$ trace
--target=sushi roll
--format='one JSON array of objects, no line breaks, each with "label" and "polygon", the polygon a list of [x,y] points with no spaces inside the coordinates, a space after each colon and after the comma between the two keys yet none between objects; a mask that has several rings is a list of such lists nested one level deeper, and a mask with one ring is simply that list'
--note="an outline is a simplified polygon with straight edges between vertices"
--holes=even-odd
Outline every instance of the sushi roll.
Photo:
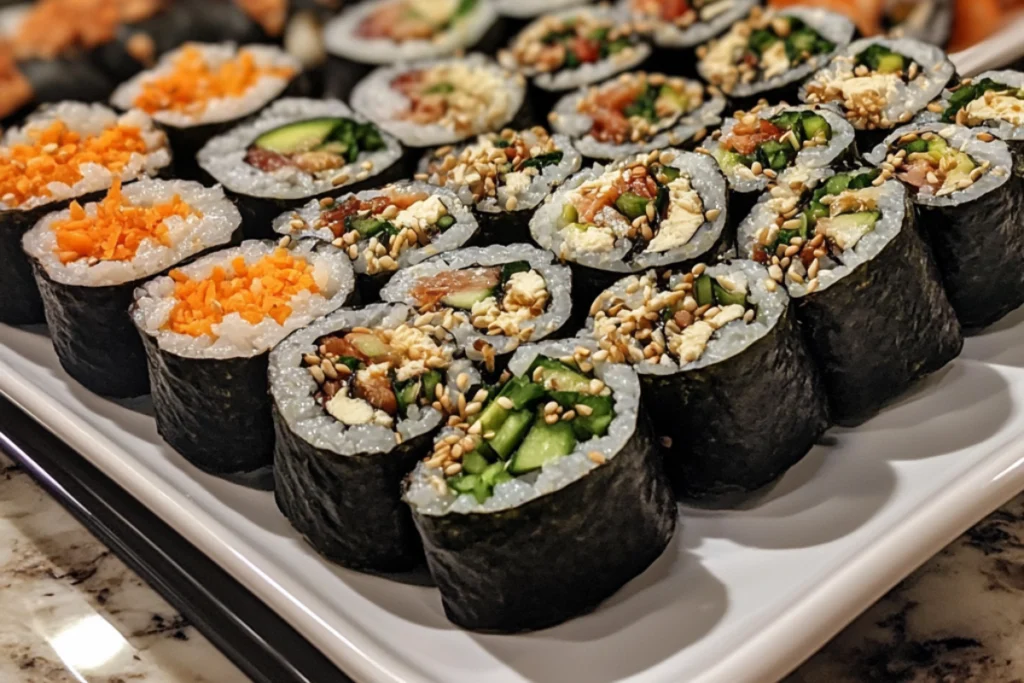
[{"label": "sushi roll", "polygon": [[274,436],[267,380],[268,352],[290,333],[343,306],[353,289],[353,273],[348,259],[339,249],[315,239],[284,241],[285,247],[271,241],[244,241],[240,246],[217,251],[151,280],[136,289],[130,312],[146,351],[157,430],[167,443],[199,469],[215,474],[240,474],[254,471],[271,465]]},{"label": "sushi roll", "polygon": [[381,298],[388,302],[401,302],[416,309],[422,319],[452,332],[467,357],[474,361],[481,361],[489,372],[496,372],[496,356],[508,356],[524,342],[541,340],[559,331],[568,320],[572,304],[570,271],[568,267],[556,264],[551,253],[526,244],[461,249],[429,260],[400,272],[381,292]]},{"label": "sushi roll", "polygon": [[884,174],[892,173],[905,184],[917,208],[919,222],[942,274],[948,296],[963,326],[967,328],[979,328],[993,323],[1024,303],[1024,190],[1021,179],[1012,173],[1012,158],[1007,144],[989,134],[953,124],[937,123],[914,124],[898,129],[866,157],[867,161],[882,168]]},{"label": "sushi roll", "polygon": [[526,86],[523,78],[501,67],[490,58],[481,54],[472,54],[463,58],[451,58],[381,67],[362,80],[354,90],[351,99],[352,107],[399,139],[406,147],[421,148],[457,143],[483,133],[499,130],[517,118],[524,106]]},{"label": "sushi roll", "polygon": [[313,199],[384,183],[402,176],[401,146],[395,139],[353,112],[341,101],[284,98],[267,107],[258,117],[215,137],[203,146],[197,157],[200,168],[217,182],[223,185],[242,211],[244,228],[249,238],[265,238],[272,235],[272,221],[283,212],[300,207]]},{"label": "sushi roll", "polygon": [[619,0],[618,6],[627,13],[632,21],[641,25],[648,24],[652,27],[655,50],[653,59],[657,67],[675,73],[681,68],[690,74],[696,61],[692,52],[693,48],[719,35],[748,14],[752,8],[758,4],[757,0],[696,0],[692,3],[675,0]]},{"label": "sushi roll", "polygon": [[430,573],[440,591],[445,614],[455,625],[476,631],[508,633],[546,628],[591,610],[648,567],[666,549],[676,526],[676,507],[647,419],[640,409],[640,386],[634,371],[624,365],[591,363],[589,349],[576,339],[527,345],[516,351],[505,383],[480,390],[465,410],[472,415],[442,432],[427,460],[418,464],[407,480],[404,495],[422,540]]},{"label": "sushi roll", "polygon": [[324,27],[324,43],[329,56],[326,78],[326,92],[333,97],[348,98],[354,86],[375,68],[453,56],[476,48],[493,53],[494,31],[499,30],[495,8],[491,0],[368,0],[348,7]]},{"label": "sushi roll", "polygon": [[581,153],[590,160],[606,161],[663,148],[691,145],[703,139],[709,129],[719,126],[725,101],[717,91],[706,88],[699,82],[658,73],[626,72],[616,78],[594,86],[586,86],[562,98],[548,117],[554,132],[570,136]]},{"label": "sushi roll", "polygon": [[534,241],[571,265],[574,277],[575,318],[582,321],[590,304],[598,294],[626,274],[702,260],[713,260],[733,247],[725,230],[727,186],[713,159],[705,154],[667,150],[638,155],[606,166],[596,165],[573,176],[536,212],[530,226]]},{"label": "sushi roll", "polygon": [[550,135],[541,126],[519,131],[508,129],[479,136],[475,141],[456,148],[445,146],[427,153],[421,161],[416,178],[429,184],[450,189],[467,205],[471,207],[480,227],[477,244],[511,244],[530,241],[529,223],[536,209],[548,195],[581,167],[581,155],[565,135]]},{"label": "sushi roll", "polygon": [[831,171],[793,168],[783,174],[774,189],[765,193],[740,227],[738,238],[739,255],[767,265],[772,281],[787,289],[825,379],[833,422],[851,427],[872,417],[887,401],[901,395],[916,380],[943,367],[960,353],[963,343],[960,324],[942,286],[941,277],[917,229],[913,208],[906,190],[897,179],[883,177],[878,170],[858,170],[830,175]]},{"label": "sushi roll", "polygon": [[178,174],[191,175],[196,174],[195,155],[207,140],[260,110],[284,92],[301,71],[300,63],[277,47],[256,44],[240,47],[232,43],[187,43],[180,48],[165,54],[153,68],[142,72],[119,86],[110,97],[111,104],[122,110],[137,108],[149,114],[168,131],[175,154]]},{"label": "sushi roll", "polygon": [[342,309],[293,334],[270,354],[269,373],[276,436],[274,453],[275,497],[279,508],[309,543],[330,560],[357,570],[384,572],[408,569],[422,562],[422,550],[407,507],[401,501],[401,482],[416,463],[431,453],[433,437],[457,399],[456,375],[468,379],[465,373],[453,374],[455,348],[444,329],[412,323],[413,311],[406,306],[377,304],[358,310]]},{"label": "sushi roll", "polygon": [[1001,71],[986,71],[970,79],[963,79],[955,88],[944,90],[940,99],[928,105],[928,111],[922,113],[921,119],[926,121],[939,120],[973,128],[994,135],[1007,142],[1014,156],[1015,175],[1024,177],[1024,72],[1005,70]]},{"label": "sushi roll", "polygon": [[580,7],[543,15],[528,25],[512,40],[509,46],[498,53],[498,63],[529,78],[532,86],[531,95],[533,109],[539,117],[547,114],[561,96],[572,90],[605,80],[619,73],[640,67],[651,54],[648,38],[619,11],[606,7]]},{"label": "sushi roll", "polygon": [[854,26],[845,16],[819,8],[796,7],[782,10],[764,10],[755,6],[746,18],[734,24],[726,34],[697,49],[699,75],[709,83],[718,87],[732,99],[736,108],[750,108],[760,96],[776,100],[796,101],[797,87],[807,76],[827,63],[830,58],[849,43],[853,36]]},{"label": "sushi roll", "polygon": [[541,15],[552,12],[556,12],[588,4],[592,4],[592,0],[492,0],[495,7],[503,24],[503,32],[507,35],[516,34]]},{"label": "sushi roll", "polygon": [[32,261],[54,347],[63,368],[93,393],[123,398],[150,393],[145,352],[128,312],[136,286],[205,251],[228,244],[242,221],[238,211],[219,188],[210,189],[189,181],[142,180],[122,188],[117,178],[104,199],[82,205],[74,200],[68,209],[47,215],[23,236],[23,248]]},{"label": "sushi roll", "polygon": [[600,346],[593,359],[632,364],[640,375],[643,400],[665,451],[666,469],[678,495],[688,498],[714,498],[756,490],[772,481],[801,459],[829,426],[827,394],[815,362],[806,347],[787,294],[770,279],[764,266],[749,260],[732,260],[708,267],[701,262],[688,271],[667,271],[660,279],[654,271],[625,277],[594,301],[586,332]]},{"label": "sushi roll", "polygon": [[793,106],[783,104],[771,107],[760,105],[749,112],[736,111],[700,150],[708,152],[715,158],[728,181],[731,190],[730,201],[731,226],[735,228],[747,215],[761,192],[784,170],[797,165],[809,168],[823,168],[852,161],[856,155],[855,131],[849,122],[831,108],[801,105]]},{"label": "sushi roll", "polygon": [[169,166],[171,159],[166,137],[143,112],[134,110],[120,116],[105,106],[71,102],[63,102],[42,108],[28,118],[22,126],[8,129],[0,142],[0,260],[4,265],[0,272],[0,323],[17,324],[42,323],[44,319],[42,303],[29,260],[22,248],[22,236],[44,215],[64,208],[73,200],[88,201],[93,194],[107,190],[117,178],[126,181],[157,174]]},{"label": "sushi roll", "polygon": [[478,226],[471,213],[452,192],[417,182],[405,181],[377,189],[348,194],[336,199],[329,197],[311,201],[299,209],[281,214],[272,225],[277,234],[299,237],[311,236],[331,243],[344,250],[352,262],[358,276],[357,283],[360,301],[365,302],[375,299],[380,289],[397,271],[419,263],[431,257],[460,248],[475,236]]},{"label": "sushi roll", "polygon": [[829,64],[814,74],[800,89],[800,99],[806,103],[819,104],[830,103],[837,105],[858,132],[863,149],[870,150],[893,129],[908,122],[938,96],[955,75],[954,65],[940,48],[912,39],[866,38],[851,43],[832,59]]},{"label": "sushi roll", "polygon": [[70,99],[90,102],[106,99],[115,86],[114,82],[93,65],[85,61],[63,58],[40,58],[18,59],[11,47],[0,38],[0,123],[17,121],[23,112],[28,112],[34,104],[46,104]]}]

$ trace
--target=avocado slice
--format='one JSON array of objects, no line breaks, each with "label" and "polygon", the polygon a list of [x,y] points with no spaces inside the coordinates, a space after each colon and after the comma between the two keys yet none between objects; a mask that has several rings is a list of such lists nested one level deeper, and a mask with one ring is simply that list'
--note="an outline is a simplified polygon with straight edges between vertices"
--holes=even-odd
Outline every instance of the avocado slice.
[{"label": "avocado slice", "polygon": [[268,151],[286,155],[309,151],[315,149],[324,143],[341,122],[339,118],[319,118],[289,124],[273,129],[262,134],[254,140],[254,145]]}]

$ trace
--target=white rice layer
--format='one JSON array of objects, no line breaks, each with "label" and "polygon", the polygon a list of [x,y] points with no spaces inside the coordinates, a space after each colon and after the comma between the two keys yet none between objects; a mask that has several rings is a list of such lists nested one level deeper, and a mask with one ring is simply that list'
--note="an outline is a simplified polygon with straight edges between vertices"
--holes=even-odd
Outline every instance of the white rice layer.
[{"label": "white rice layer", "polygon": [[[640,399],[640,385],[635,371],[626,365],[597,364],[593,375],[602,380],[612,391],[615,414],[606,435],[578,443],[573,453],[546,462],[539,472],[530,473],[496,485],[492,496],[480,504],[472,494],[457,495],[445,485],[443,471],[420,462],[410,477],[404,499],[418,514],[436,516],[450,514],[489,513],[519,507],[531,500],[559,491],[600,466],[586,455],[596,450],[608,461],[616,457],[636,431]],[[524,373],[537,355],[541,354],[554,358],[572,355],[575,348],[581,345],[596,347],[578,338],[531,344],[520,348],[510,361],[509,369],[518,376]],[[453,430],[443,430],[438,438],[443,438]]]},{"label": "white rice layer", "polygon": [[955,73],[954,66],[941,48],[916,40],[906,38],[896,39],[874,37],[861,39],[849,44],[842,50],[823,68],[816,73],[801,86],[799,94],[801,101],[807,102],[807,88],[812,84],[820,87],[854,78],[854,63],[856,56],[873,44],[877,44],[910,58],[921,67],[921,71],[909,84],[897,79],[886,94],[886,103],[881,113],[894,126],[901,120],[908,121],[911,116],[924,109],[928,103],[937,97]]},{"label": "white rice layer", "polygon": [[[818,284],[814,292],[821,291],[836,283],[860,265],[876,257],[902,231],[907,208],[907,193],[901,182],[890,178],[877,188],[879,192],[878,209],[880,216],[873,229],[858,240],[854,248],[843,251],[840,257],[841,263],[833,268],[822,268],[817,275]],[[757,240],[757,233],[763,228],[775,224],[778,217],[777,204],[770,193],[764,193],[738,229],[737,240],[739,254],[743,257],[752,257]],[[831,170],[825,169],[804,170],[795,168],[780,177],[779,186],[802,180],[807,188],[813,188],[835,174]],[[799,283],[787,279],[786,288],[791,297],[797,298],[807,295],[807,282]],[[796,206],[799,213],[806,205],[806,201]]]},{"label": "white rice layer", "polygon": [[[314,280],[320,291],[314,295],[305,290],[297,294],[287,303],[293,311],[282,325],[268,316],[254,326],[235,313],[228,314],[214,329],[215,336],[193,336],[177,333],[164,328],[176,304],[175,283],[169,276],[160,276],[137,288],[131,314],[136,325],[143,333],[155,338],[161,350],[189,358],[213,358],[220,359],[254,357],[272,348],[292,332],[307,325],[312,321],[342,306],[354,289],[354,277],[348,257],[333,246],[314,240],[304,240],[292,244],[291,253],[311,263]],[[278,248],[276,243],[268,240],[248,240],[237,247],[221,250],[197,260],[179,269],[192,280],[208,278],[216,265],[231,271],[230,262],[241,255],[249,266]]]},{"label": "white rice layer", "polygon": [[[166,135],[154,125],[150,117],[138,110],[132,110],[120,115],[104,105],[66,101],[41,107],[28,117],[23,126],[8,129],[2,140],[0,155],[6,155],[5,148],[21,143],[34,144],[31,133],[47,129],[54,121],[61,121],[71,130],[83,136],[95,136],[116,125],[138,127],[147,150],[146,154],[133,153],[119,175],[122,181],[129,181],[156,174],[170,164],[171,158]],[[0,197],[0,210],[29,210],[51,203],[63,201],[110,188],[116,175],[100,164],[86,163],[78,167],[83,178],[73,185],[53,181],[47,185],[50,195],[33,197],[15,208]]]},{"label": "white rice layer", "polygon": [[[582,156],[566,135],[552,135],[556,148],[564,153],[560,163],[545,166],[539,174],[531,177],[529,186],[515,194],[516,202],[516,211],[530,211],[537,207],[550,193],[556,187],[562,183],[572,174],[579,170],[582,164]],[[496,214],[507,211],[506,206],[511,195],[505,183],[501,182],[497,185],[494,196],[487,196],[476,203],[472,189],[468,183],[448,188],[454,191],[460,200],[469,207],[475,204],[477,210],[484,213]],[[452,151],[453,155],[457,157],[469,146],[493,146],[485,135]],[[419,164],[419,171],[426,174],[433,152],[424,155]],[[538,139],[529,129],[518,133],[527,142]],[[436,181],[436,176],[430,176],[428,182]]]},{"label": "white rice layer", "polygon": [[1013,159],[1006,142],[998,139],[987,142],[977,139],[977,129],[937,122],[922,124],[912,124],[898,129],[889,135],[864,158],[866,162],[876,166],[884,162],[890,150],[902,136],[912,133],[933,132],[945,139],[950,148],[966,153],[977,163],[988,161],[992,166],[967,188],[939,196],[911,191],[911,197],[916,204],[933,207],[949,207],[972,201],[1003,186],[1012,177]]},{"label": "white rice layer", "polygon": [[409,308],[399,305],[374,304],[358,310],[346,309],[339,310],[298,331],[279,344],[270,354],[269,365],[270,392],[277,408],[290,430],[312,446],[344,456],[368,453],[388,453],[396,446],[396,431],[406,441],[431,431],[440,425],[443,415],[433,407],[409,406],[407,418],[399,419],[393,428],[375,424],[347,425],[331,416],[314,397],[319,388],[303,361],[303,355],[317,353],[317,339],[336,333],[344,334],[356,327],[392,329],[410,320],[413,313]]},{"label": "white rice layer", "polygon": [[[147,81],[173,73],[175,69],[174,64],[185,47],[197,47],[203,54],[208,64],[214,68],[234,58],[243,50],[252,54],[257,65],[261,67],[285,67],[293,70],[293,78],[301,73],[302,65],[298,60],[279,48],[269,45],[252,44],[240,47],[233,43],[187,43],[181,47],[163,55],[155,67],[138,74],[124,83],[115,90],[110,99],[113,106],[123,110],[131,109]],[[241,119],[252,114],[280,95],[293,79],[267,74],[262,77],[240,97],[210,98],[202,109],[196,112],[165,110],[154,112],[152,117],[159,123],[177,128],[186,128]]]},{"label": "white rice layer", "polygon": [[399,43],[383,38],[363,38],[358,35],[358,27],[369,15],[392,0],[370,0],[349,7],[324,26],[324,42],[328,53],[357,63],[381,65],[443,57],[471,48],[481,40],[497,19],[497,13],[490,0],[479,0],[471,12],[457,21],[445,31],[429,39],[410,40]]},{"label": "white rice layer", "polygon": [[583,155],[591,158],[612,160],[649,151],[682,145],[691,139],[700,131],[714,127],[721,123],[721,113],[725,106],[725,99],[717,92],[711,93],[697,82],[681,78],[685,82],[687,92],[703,91],[703,101],[698,107],[682,115],[675,121],[659,128],[654,134],[640,141],[620,144],[599,141],[590,134],[594,122],[593,117],[577,109],[592,87],[600,88],[612,84],[614,80],[597,86],[583,87],[560,99],[549,118],[554,130],[572,137],[575,145]]},{"label": "white rice layer", "polygon": [[[420,303],[411,293],[421,278],[429,277],[445,272],[477,267],[501,266],[516,261],[527,261],[533,270],[543,278],[549,297],[544,313],[519,323],[519,330],[531,329],[530,341],[539,341],[560,329],[568,319],[572,305],[570,272],[568,267],[556,264],[551,253],[526,244],[518,244],[507,246],[497,245],[483,248],[475,247],[457,250],[399,272],[379,293],[383,301],[398,302],[419,308]],[[451,329],[460,345],[473,360],[482,360],[483,356],[475,349],[474,342],[481,341],[491,345],[498,355],[513,352],[521,343],[519,337],[489,334],[473,326],[467,318],[462,324],[458,324]]]},{"label": "white rice layer", "polygon": [[708,155],[667,149],[676,156],[667,164],[680,170],[700,197],[704,212],[717,208],[720,213],[714,220],[706,221],[685,245],[662,252],[641,252],[627,262],[623,260],[629,253],[633,242],[627,239],[617,239],[611,251],[599,252],[579,250],[570,245],[563,235],[565,228],[558,228],[563,208],[569,201],[568,194],[584,183],[597,179],[611,169],[619,169],[638,159],[645,159],[648,155],[640,155],[604,166],[597,164],[574,175],[553,194],[536,212],[530,223],[531,236],[540,246],[551,251],[564,261],[573,261],[582,265],[608,271],[625,273],[642,271],[648,268],[666,266],[699,258],[715,245],[725,228],[727,211],[727,184],[714,159]]},{"label": "white rice layer", "polygon": [[[855,139],[855,129],[833,106],[799,105],[794,106],[782,104],[776,106],[763,108],[756,114],[760,120],[767,120],[788,111],[812,111],[823,117],[830,125],[833,134],[827,144],[803,148],[798,152],[792,165],[807,168],[823,168],[829,166],[850,149]],[[762,174],[756,175],[748,168],[739,163],[731,167],[722,166],[722,170],[729,182],[731,188],[740,192],[750,192],[762,190],[769,185],[770,178]],[[714,157],[718,158],[726,153],[721,141],[729,136],[740,120],[729,117],[723,124],[720,137],[706,142],[704,146]]]},{"label": "white rice layer", "polygon": [[[50,278],[63,284],[85,286],[104,286],[117,285],[153,276],[207,249],[228,243],[241,222],[239,210],[225,197],[221,187],[207,188],[196,182],[176,180],[168,181],[147,179],[123,187],[122,194],[125,202],[138,207],[146,207],[169,202],[176,194],[195,212],[186,218],[172,216],[164,221],[171,246],[165,246],[152,238],[144,240],[131,260],[102,260],[92,265],[84,258],[62,264],[58,255],[57,238],[53,228],[55,222],[69,220],[69,209],[47,215],[22,237],[23,249],[43,266]],[[88,217],[97,214],[97,202],[83,206]]]},{"label": "white rice layer", "polygon": [[[522,106],[526,95],[526,82],[522,76],[503,68],[486,55],[474,53],[461,58],[450,58],[399,64],[378,68],[357,84],[351,95],[350,101],[355,109],[410,147],[423,147],[457,143],[475,135],[498,130],[514,118]],[[452,126],[439,123],[421,124],[402,118],[411,105],[409,98],[391,86],[394,80],[405,73],[430,69],[458,63],[480,73],[486,79],[501,82],[502,88],[487,93],[495,109],[500,108],[504,115],[493,120],[487,111],[482,112],[468,123],[465,129],[459,130]]]},{"label": "white rice layer", "polygon": [[[341,101],[298,98],[284,98],[268,107],[253,121],[238,126],[208,141],[197,156],[200,166],[229,190],[243,195],[284,200],[300,199],[321,194],[362,181],[391,167],[402,155],[401,145],[392,137],[380,130],[386,149],[372,152],[360,152],[356,161],[338,169],[332,169],[313,174],[289,166],[268,173],[245,162],[247,150],[261,134],[285,125],[322,117],[348,118],[360,122],[367,122],[364,118],[355,114]],[[341,176],[348,176],[344,182],[334,182]]]},{"label": "white rice layer", "polygon": [[[395,192],[412,193],[423,192],[437,197],[457,222],[446,230],[435,235],[427,245],[402,251],[398,259],[399,270],[422,262],[434,256],[460,248],[475,235],[478,225],[476,218],[451,190],[435,187],[421,182],[404,181],[377,189],[368,190],[340,197],[334,203],[339,204],[351,197],[361,200],[368,200]],[[312,200],[299,210],[286,212],[275,219],[272,226],[275,233],[297,237],[313,237],[326,242],[332,242],[336,239],[329,227],[315,228],[316,224],[323,210],[318,200]],[[356,272],[362,274],[367,273],[366,252],[370,237],[356,243],[360,255],[353,263]],[[305,227],[297,229],[291,223],[296,220],[301,221]]]}]

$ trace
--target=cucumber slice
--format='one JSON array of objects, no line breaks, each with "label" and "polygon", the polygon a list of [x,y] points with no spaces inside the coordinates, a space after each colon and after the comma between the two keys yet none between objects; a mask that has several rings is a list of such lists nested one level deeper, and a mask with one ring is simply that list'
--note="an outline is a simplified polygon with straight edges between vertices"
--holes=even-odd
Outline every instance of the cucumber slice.
[{"label": "cucumber slice", "polygon": [[697,302],[698,306],[710,305],[714,305],[714,297],[711,276],[704,274],[697,278],[694,284],[694,296]]},{"label": "cucumber slice", "polygon": [[905,60],[901,54],[890,53],[879,57],[877,61],[877,71],[883,74],[896,73],[904,69]]},{"label": "cucumber slice", "polygon": [[523,410],[543,397],[545,393],[543,386],[537,383],[533,383],[529,376],[521,376],[510,379],[502,388],[498,395],[509,399],[513,405],[513,410]]},{"label": "cucumber slice", "polygon": [[548,461],[570,454],[575,448],[577,441],[573,428],[567,421],[560,421],[549,426],[543,419],[537,419],[527,434],[519,448],[515,453],[508,466],[509,472],[513,474],[523,474],[540,468]]},{"label": "cucumber slice", "polygon": [[503,460],[507,460],[525,436],[533,420],[533,412],[529,410],[521,410],[510,414],[488,443],[493,451]]},{"label": "cucumber slice", "polygon": [[451,489],[458,493],[472,493],[475,487],[481,478],[477,475],[467,474],[469,475],[458,475],[454,477],[448,478],[447,483]]},{"label": "cucumber slice", "polygon": [[445,230],[449,228],[455,224],[456,220],[453,216],[449,215],[445,215],[440,217],[437,221],[436,225],[439,230]]},{"label": "cucumber slice", "polygon": [[616,199],[615,206],[620,212],[631,220],[638,218],[646,214],[646,208],[649,200],[634,193],[630,192],[625,192]]},{"label": "cucumber slice", "polygon": [[849,187],[850,177],[845,174],[840,174],[834,176],[827,181],[825,186],[826,194],[831,195],[838,195]]},{"label": "cucumber slice", "polygon": [[570,203],[566,203],[562,209],[560,217],[560,225],[564,226],[576,223],[578,219],[578,210]]},{"label": "cucumber slice", "polygon": [[395,382],[393,387],[397,402],[400,415],[405,416],[408,407],[417,403],[421,394],[422,389],[421,378],[417,377],[404,382]]},{"label": "cucumber slice", "polygon": [[462,467],[464,471],[470,474],[481,474],[492,464],[483,456],[475,450],[463,455],[462,460]]},{"label": "cucumber slice", "polygon": [[810,114],[803,117],[801,121],[801,128],[806,139],[812,139],[820,136],[827,140],[832,138],[832,133],[831,126],[824,117],[816,114]]},{"label": "cucumber slice", "polygon": [[794,126],[800,119],[800,111],[789,111],[781,114],[770,119],[770,123],[785,130],[792,130]]},{"label": "cucumber slice", "polygon": [[422,375],[423,395],[425,397],[432,402],[436,396],[436,387],[441,384],[443,379],[440,372],[431,369]]},{"label": "cucumber slice", "polygon": [[490,486],[493,486],[500,474],[505,472],[504,467],[504,463],[493,463],[486,468],[480,475],[481,479]]},{"label": "cucumber slice", "polygon": [[549,396],[565,409],[575,409],[577,405],[584,405],[591,409],[591,414],[587,415],[577,412],[576,417],[569,421],[578,440],[582,442],[591,438],[603,436],[607,431],[613,416],[613,399],[609,396],[597,396],[575,392],[551,392]]},{"label": "cucumber slice", "polygon": [[481,478],[479,478],[474,486],[472,493],[479,503],[484,503],[492,494],[491,486]]},{"label": "cucumber slice", "polygon": [[464,290],[446,295],[441,300],[443,304],[450,307],[465,310],[471,310],[473,305],[493,295],[495,290],[491,288],[476,289]]},{"label": "cucumber slice", "polygon": [[849,177],[849,181],[848,188],[852,190],[859,189],[863,189],[871,186],[873,180],[879,176],[880,172],[877,168],[873,170],[864,172]]},{"label": "cucumber slice", "polygon": [[350,216],[345,219],[346,230],[358,232],[360,239],[366,239],[378,234],[386,229],[387,221],[369,217],[362,218]]},{"label": "cucumber slice", "polygon": [[563,363],[543,356],[537,356],[527,372],[527,376],[532,378],[537,368],[542,368],[538,380],[539,384],[548,390],[564,391],[589,392],[590,379]]},{"label": "cucumber slice", "polygon": [[507,263],[502,267],[501,276],[501,280],[502,284],[507,283],[511,276],[520,272],[527,272],[531,270],[530,264],[526,261],[514,261],[516,262]]},{"label": "cucumber slice", "polygon": [[254,145],[265,150],[281,154],[291,154],[313,150],[325,142],[339,125],[341,120],[336,118],[320,118],[288,124],[263,133],[254,141]]},{"label": "cucumber slice", "polygon": [[716,280],[712,280],[712,288],[715,301],[721,306],[733,305],[736,304],[745,306],[746,302],[746,294],[742,292],[731,292],[721,285]]},{"label": "cucumber slice", "polygon": [[346,335],[345,339],[367,358],[372,360],[389,356],[393,353],[393,348],[374,334],[361,332],[353,332]]}]

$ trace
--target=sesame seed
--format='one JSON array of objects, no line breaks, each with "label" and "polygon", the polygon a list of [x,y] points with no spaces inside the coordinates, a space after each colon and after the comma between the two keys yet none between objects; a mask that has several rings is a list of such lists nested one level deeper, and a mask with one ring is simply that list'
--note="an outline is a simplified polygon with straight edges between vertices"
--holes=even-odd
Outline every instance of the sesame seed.
[{"label": "sesame seed", "polygon": [[546,424],[551,425],[557,423],[560,419],[559,415],[554,413],[548,414],[544,417]]},{"label": "sesame seed", "polygon": [[587,455],[588,459],[599,465],[605,464],[606,460],[605,456],[601,453],[597,451],[590,451]]},{"label": "sesame seed", "polygon": [[308,371],[315,381],[319,384],[323,384],[326,379],[324,372],[319,365],[308,367]]},{"label": "sesame seed", "polygon": [[338,186],[347,183],[349,180],[349,175],[343,173],[336,176],[332,178],[331,182],[333,186]]},{"label": "sesame seed", "polygon": [[502,408],[506,410],[510,410],[514,408],[514,403],[507,397],[502,396],[496,399],[497,404]]},{"label": "sesame seed", "polygon": [[716,220],[721,213],[721,209],[714,208],[708,210],[705,214],[705,219],[708,221],[712,221]]},{"label": "sesame seed", "polygon": [[470,380],[468,373],[463,372],[458,375],[456,379],[456,385],[459,390],[464,392],[468,389]]}]

